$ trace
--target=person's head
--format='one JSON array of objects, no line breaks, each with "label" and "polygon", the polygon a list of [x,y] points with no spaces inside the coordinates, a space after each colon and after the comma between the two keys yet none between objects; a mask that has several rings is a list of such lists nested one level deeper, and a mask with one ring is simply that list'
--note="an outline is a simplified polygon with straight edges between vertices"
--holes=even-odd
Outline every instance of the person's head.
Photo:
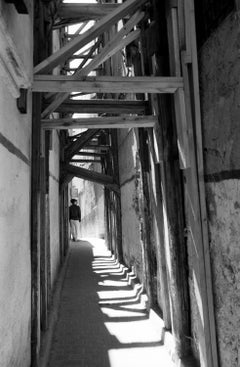
[{"label": "person's head", "polygon": [[75,199],[71,199],[71,203],[74,205],[75,204],[77,204],[77,200]]}]

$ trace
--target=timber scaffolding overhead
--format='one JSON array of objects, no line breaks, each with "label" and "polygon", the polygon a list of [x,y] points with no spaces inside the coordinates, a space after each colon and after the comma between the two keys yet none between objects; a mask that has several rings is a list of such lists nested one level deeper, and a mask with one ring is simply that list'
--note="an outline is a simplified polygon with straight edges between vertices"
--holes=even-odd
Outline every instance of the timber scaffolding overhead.
[{"label": "timber scaffolding overhead", "polygon": [[[44,130],[92,129],[90,131],[86,131],[74,141],[68,139],[67,146],[63,147],[64,155],[62,166],[62,183],[68,183],[73,176],[73,170],[80,178],[83,173],[72,159],[74,155],[79,154],[86,146],[100,131],[109,134],[111,129],[128,128],[155,128],[157,117],[151,106],[149,95],[155,93],[175,93],[179,88],[183,90],[183,78],[179,76],[168,77],[164,76],[144,76],[143,72],[135,72],[134,63],[139,71],[141,67],[143,54],[139,52],[141,39],[150,21],[149,11],[152,4],[146,0],[130,0],[120,4],[101,4],[65,3],[57,2],[55,17],[53,29],[64,29],[63,45],[60,49],[35,66],[34,73],[33,92],[40,92],[44,93],[43,109],[41,113],[41,125]],[[114,179],[103,175],[100,181],[89,170],[89,178],[96,179],[98,183],[111,182],[111,187],[117,188]],[[51,75],[52,70],[59,65],[61,66],[60,73]],[[76,25],[75,33],[69,33],[70,25]],[[85,117],[75,117],[74,113],[84,113]],[[86,117],[87,114],[95,113],[95,117]],[[89,29],[89,23],[96,21]],[[84,99],[90,95],[94,99]],[[69,163],[74,163],[74,167],[70,167]],[[74,61],[75,67],[70,67]],[[87,172],[83,171],[86,179]],[[82,95],[86,96],[82,100]],[[111,153],[111,148],[107,151]]]},{"label": "timber scaffolding overhead", "polygon": [[[173,189],[180,183],[172,180],[180,175],[175,164],[174,138],[178,152],[179,165],[184,177],[184,186],[189,206],[189,226],[196,253],[194,259],[196,280],[198,287],[201,318],[197,321],[201,334],[199,338],[202,359],[206,367],[217,366],[217,353],[207,228],[204,187],[200,108],[195,24],[193,2],[188,0],[180,0],[160,2],[156,0],[128,0],[122,3],[73,4],[56,1],[56,10],[52,29],[64,36],[60,49],[35,63],[32,91],[37,95],[41,93],[42,99],[39,120],[42,131],[63,130],[61,142],[61,185],[65,188],[74,176],[104,185],[114,195],[119,196],[120,192],[118,175],[117,142],[116,129],[138,128],[142,137],[147,133],[148,148],[156,164],[160,164],[161,179],[163,183],[163,197],[167,198],[176,195],[178,191]],[[175,305],[170,316],[168,301],[163,306],[163,316],[166,327],[171,328],[176,338],[176,348],[180,357],[186,356],[189,350],[189,340],[184,336],[189,335],[188,315],[184,315],[186,308],[186,295],[183,290],[181,269],[173,269],[172,282],[174,289],[171,302]],[[102,173],[79,166],[87,159],[102,165]],[[176,208],[168,207],[169,219],[176,222]],[[181,249],[175,247],[170,249],[175,258],[182,258]],[[65,133],[70,129],[86,129],[72,137]],[[94,114],[95,117],[75,117],[74,113]],[[68,33],[68,28],[73,25],[77,26],[75,33]],[[167,287],[162,287],[168,300]],[[142,146],[142,153],[146,152],[146,146]],[[95,97],[87,99],[90,95]]]}]

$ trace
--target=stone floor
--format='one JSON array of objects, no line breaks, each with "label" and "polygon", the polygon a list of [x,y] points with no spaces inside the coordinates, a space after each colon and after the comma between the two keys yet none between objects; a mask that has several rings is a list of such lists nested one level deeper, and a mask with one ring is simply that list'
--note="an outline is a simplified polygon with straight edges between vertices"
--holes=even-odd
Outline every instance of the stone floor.
[{"label": "stone floor", "polygon": [[60,299],[58,318],[55,327],[49,356],[48,367],[156,367],[173,367],[169,356],[162,345],[161,337],[154,328],[146,313],[144,299],[141,295],[141,285],[130,286],[126,270],[123,266],[117,263],[106,248],[103,240],[89,240],[72,243]]}]

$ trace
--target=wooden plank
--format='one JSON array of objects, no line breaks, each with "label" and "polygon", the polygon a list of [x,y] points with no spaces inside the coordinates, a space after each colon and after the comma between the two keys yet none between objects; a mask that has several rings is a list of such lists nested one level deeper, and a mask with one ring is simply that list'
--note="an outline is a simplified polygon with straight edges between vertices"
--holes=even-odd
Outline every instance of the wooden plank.
[{"label": "wooden plank", "polygon": [[[135,25],[139,23],[144,17],[144,12],[137,11],[127,22],[111,39],[103,48],[90,64],[85,68],[84,73],[86,75],[95,68],[104,62],[108,59],[118,51],[125,47],[130,43],[137,39],[140,35],[140,30],[133,31],[131,32]],[[76,77],[81,76],[79,73]]]},{"label": "wooden plank", "polygon": [[98,130],[91,129],[93,130],[88,129],[90,130],[85,131],[79,138],[68,146],[64,153],[65,161],[68,161],[81,149],[100,131]]},{"label": "wooden plank", "polygon": [[94,129],[105,128],[115,128],[119,129],[124,128],[135,128],[146,127],[150,128],[154,126],[157,121],[156,116],[141,116],[129,115],[131,116],[107,117],[100,117],[92,118],[94,117],[84,118],[73,118],[51,119],[42,119],[41,124],[42,128],[47,129],[61,129],[84,128]]},{"label": "wooden plank", "polygon": [[177,140],[178,148],[180,163],[180,167],[181,169],[185,169],[189,167],[190,165],[190,154],[189,149],[188,132],[186,112],[185,98],[185,94],[183,90],[183,88],[179,88],[176,92],[174,96],[175,109],[175,113],[177,132]]},{"label": "wooden plank", "polygon": [[[137,30],[128,34],[135,25],[143,18],[144,14],[143,12],[136,12],[128,21],[122,29],[114,36],[112,40],[108,42],[94,59],[84,68],[83,67],[87,61],[87,59],[84,59],[73,76],[74,79],[79,79],[79,77],[87,75],[93,70],[97,67],[103,63],[117,52],[125,47],[130,43],[137,39],[140,34],[140,30]],[[55,111],[58,106],[68,97],[69,93],[60,93],[55,99],[49,106],[46,110],[43,111],[42,116],[43,118],[54,111]],[[99,44],[99,41],[90,49],[89,56],[91,56]]]},{"label": "wooden plank", "polygon": [[112,148],[110,147],[112,146],[107,145],[97,144],[91,144],[91,142],[87,144],[84,147],[84,149],[91,149],[93,151],[97,151],[95,150],[99,151],[99,149],[106,151]]},{"label": "wooden plank", "polygon": [[[69,93],[61,93],[56,95],[54,101],[52,101],[46,109],[42,112],[41,117],[43,118],[47,117],[50,113],[54,112],[59,105],[69,96]],[[82,69],[83,67],[87,62],[93,55],[100,43],[100,40],[99,40],[92,46],[91,46],[88,54],[86,58],[84,58],[78,67],[74,74],[74,77],[75,79],[78,73],[82,73],[83,75],[85,74],[81,71],[86,69]]]},{"label": "wooden plank", "polygon": [[102,163],[102,162],[101,160],[87,159],[73,159],[69,162],[72,163]]},{"label": "wooden plank", "polygon": [[[166,96],[158,96],[159,106],[159,118],[161,133],[161,143],[163,150],[161,154],[163,158],[160,175],[162,179],[161,183],[163,194],[163,209],[160,213],[163,223],[163,228],[160,228],[160,234],[164,233],[165,248],[162,252],[166,254],[166,267],[168,283],[167,287],[169,292],[170,302],[171,328],[173,336],[175,340],[175,354],[181,359],[188,355],[191,347],[190,337],[191,333],[191,327],[189,317],[189,312],[190,308],[188,282],[187,263],[188,259],[184,233],[184,218],[182,190],[182,174],[179,169],[179,161],[176,155],[177,149],[177,143],[175,117],[175,110],[172,97]],[[169,49],[169,56],[163,57],[163,60],[158,60],[159,72],[161,72],[166,62],[170,64],[170,72],[172,76],[180,75],[180,68],[177,33],[176,14],[176,9],[171,8],[168,14],[167,25]]]},{"label": "wooden plank", "polygon": [[[73,100],[69,99],[57,107],[55,111],[61,113],[91,113],[89,114],[95,113],[100,114],[104,113],[117,114],[146,114],[148,107],[148,101],[123,100],[114,100],[110,99],[110,100],[105,99],[81,100]],[[44,103],[44,110],[48,107],[49,103]]]},{"label": "wooden plank", "polygon": [[80,152],[75,155],[78,156],[82,156],[97,157],[106,157],[106,153],[100,153],[92,152],[80,151]]},{"label": "wooden plank", "polygon": [[81,91],[92,93],[159,93],[175,93],[176,89],[183,87],[183,81],[181,77],[109,77],[105,76],[99,77],[82,77],[75,81],[72,77],[66,76],[44,75],[35,75],[32,87],[32,92],[83,92]]},{"label": "wooden plank", "polygon": [[[192,94],[188,93],[186,96],[187,106],[189,111],[187,120],[189,140],[190,158],[190,168],[184,171],[186,180],[185,183],[186,207],[188,208],[187,215],[188,234],[190,243],[192,246],[192,256],[194,279],[193,288],[195,292],[196,301],[201,317],[197,320],[198,336],[199,344],[201,347],[201,361],[204,365],[209,367],[212,366],[211,358],[211,351],[209,355],[209,346],[211,345],[209,329],[208,308],[207,302],[205,277],[204,260],[203,242],[201,224],[201,213],[199,203],[199,194],[198,177],[196,159],[196,151],[194,135],[194,122],[193,120],[194,108],[192,108],[192,99],[191,101]],[[187,66],[183,64],[183,70],[186,87],[190,84]]]},{"label": "wooden plank", "polygon": [[[174,95],[175,113],[176,124],[177,130],[177,140],[180,162],[180,168],[185,169],[190,165],[189,150],[188,137],[187,128],[186,115],[184,93],[183,88],[179,88]],[[171,75],[176,76],[181,76],[181,65],[179,43],[178,20],[177,10],[175,7],[169,9],[167,20],[168,28],[169,50],[170,56],[170,65]]]},{"label": "wooden plank", "polygon": [[194,3],[190,1],[189,8],[189,15],[191,43],[192,67],[193,96],[194,100],[195,127],[196,129],[196,147],[197,159],[198,179],[199,189],[200,207],[202,231],[203,240],[205,280],[207,303],[208,318],[207,322],[210,330],[206,331],[210,333],[210,345],[207,343],[206,347],[209,360],[209,366],[218,367],[219,363],[217,344],[216,333],[215,316],[211,268],[208,228],[207,217],[206,200],[204,176],[203,151],[202,131],[199,86],[198,64],[196,38],[195,18],[194,9]]},{"label": "wooden plank", "polygon": [[179,44],[178,23],[177,12],[176,8],[171,8],[168,15],[167,19],[168,29],[169,51],[171,56],[170,59],[170,63],[171,75],[178,76],[182,75],[181,74],[181,70],[180,55]]},{"label": "wooden plank", "polygon": [[36,361],[38,356],[39,346],[40,324],[40,318],[39,314],[40,306],[40,158],[40,124],[41,102],[41,96],[35,94],[33,96],[32,135],[32,165],[33,163],[31,174],[31,229],[31,300],[32,317],[31,324],[31,347],[32,361]]},{"label": "wooden plank", "polygon": [[87,44],[104,32],[104,30],[110,27],[116,23],[122,18],[128,14],[134,11],[147,1],[145,0],[128,0],[115,9],[109,14],[105,16],[90,29],[81,35],[69,42],[59,50],[43,61],[34,68],[34,73],[42,73],[51,71],[54,67],[58,65],[65,60],[75,52],[80,49]]},{"label": "wooden plank", "polygon": [[191,27],[191,20],[190,22],[191,14],[191,5],[192,1],[190,0],[184,0],[184,13],[185,35],[185,42],[186,56],[189,60],[190,63],[191,61],[192,56],[191,35],[192,30]]},{"label": "wooden plank", "polygon": [[60,18],[67,19],[77,19],[78,21],[82,21],[99,19],[108,14],[120,6],[117,4],[103,4],[81,3],[61,3],[61,4],[58,9],[57,13]]},{"label": "wooden plank", "polygon": [[83,179],[103,185],[117,192],[119,192],[119,187],[115,182],[114,184],[114,180],[112,176],[107,175],[97,172],[68,164],[69,165],[64,166],[64,170],[70,174],[74,175],[76,177]]}]

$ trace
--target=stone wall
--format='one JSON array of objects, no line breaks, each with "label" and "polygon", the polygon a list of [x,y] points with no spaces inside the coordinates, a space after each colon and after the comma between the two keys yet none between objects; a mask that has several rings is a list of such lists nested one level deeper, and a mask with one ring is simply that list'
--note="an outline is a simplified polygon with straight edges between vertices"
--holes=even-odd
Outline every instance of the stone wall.
[{"label": "stone wall", "polygon": [[[26,367],[30,365],[30,351],[31,345],[30,341],[31,319],[31,274],[30,251],[30,193],[31,171],[31,94],[28,95],[27,114],[21,114],[17,107],[16,100],[10,92],[9,85],[3,83],[3,79],[1,76],[0,85],[0,165],[1,169],[0,180],[0,295],[0,331],[1,335],[0,352],[0,367]],[[10,37],[24,66],[26,74],[32,76],[32,21],[30,15],[19,15],[13,4],[6,5],[5,17],[8,33],[5,37]],[[0,56],[3,50],[1,45]]]},{"label": "stone wall", "polygon": [[239,102],[240,98],[240,37],[239,18],[237,14],[230,14],[201,48],[199,61],[203,126],[204,156],[210,243],[217,331],[217,335],[221,367],[231,366],[235,367],[239,366],[240,360],[239,350],[240,304],[239,282],[240,278],[240,201],[239,187],[240,183],[240,126],[239,122],[240,114]]}]

